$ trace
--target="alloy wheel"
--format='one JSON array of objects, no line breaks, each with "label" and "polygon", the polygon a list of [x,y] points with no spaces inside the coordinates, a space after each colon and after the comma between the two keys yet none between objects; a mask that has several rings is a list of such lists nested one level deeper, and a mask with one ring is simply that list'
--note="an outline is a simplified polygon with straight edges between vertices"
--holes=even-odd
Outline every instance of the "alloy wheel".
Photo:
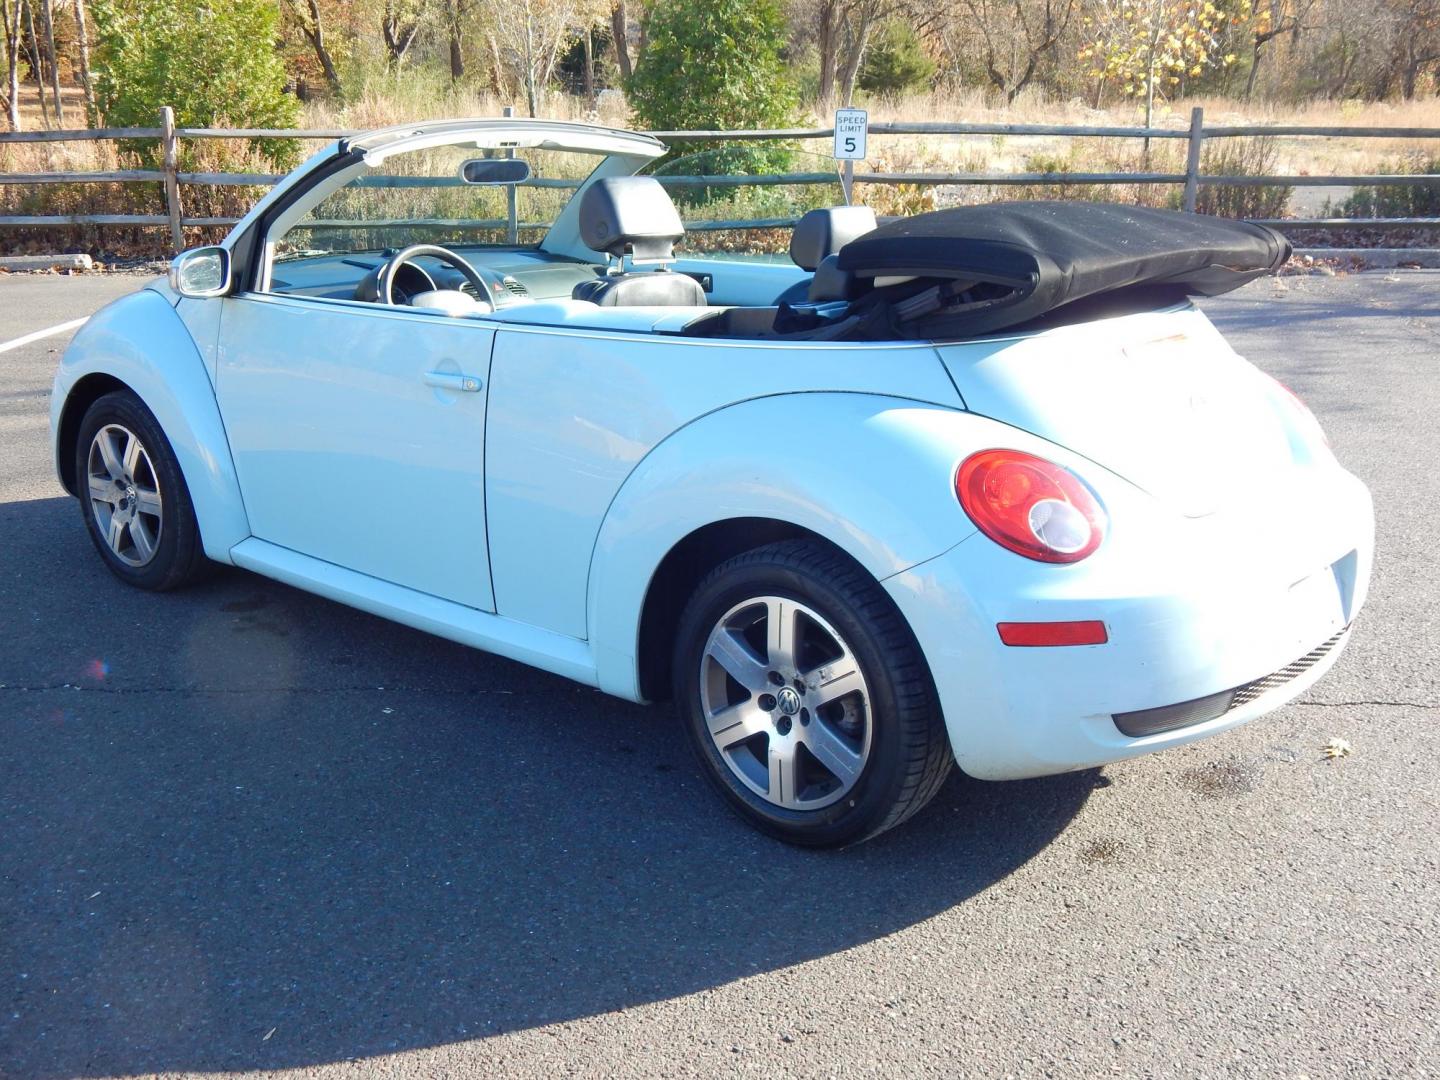
[{"label": "alloy wheel", "polygon": [[869,687],[854,653],[833,626],[808,605],[789,598],[767,595],[737,603],[716,622],[702,654],[699,684],[702,710],[713,745],[736,778],[754,793],[782,809],[801,811],[821,809],[845,797],[859,780],[871,752],[872,730]]},{"label": "alloy wheel", "polygon": [[159,481],[149,454],[137,436],[120,424],[108,424],[99,429],[92,440],[87,459],[87,492],[95,522],[110,551],[125,564],[136,568],[145,566],[153,560],[159,547],[162,524],[162,501]]}]

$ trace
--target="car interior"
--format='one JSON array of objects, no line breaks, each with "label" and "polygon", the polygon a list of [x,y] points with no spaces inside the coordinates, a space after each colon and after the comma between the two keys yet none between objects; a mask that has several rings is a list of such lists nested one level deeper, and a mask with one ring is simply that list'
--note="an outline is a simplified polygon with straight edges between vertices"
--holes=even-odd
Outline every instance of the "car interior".
[{"label": "car interior", "polygon": [[[693,257],[676,253],[687,232],[666,185],[691,189],[684,205],[737,207],[744,220],[695,221],[695,229],[710,232],[780,224],[748,213],[754,202],[709,194],[755,184],[767,162],[720,157],[705,165],[705,152],[660,164],[657,175],[638,174],[664,158],[663,144],[636,134],[536,120],[533,130],[483,120],[382,131],[363,137],[280,209],[256,288],[285,296],[400,306],[441,316],[561,328],[699,337],[804,341],[959,340],[1001,330],[1028,329],[1185,302],[1188,295],[1227,291],[1282,264],[1290,251],[1282,237],[1261,225],[1108,204],[1031,201],[955,206],[881,224],[869,208],[851,205],[809,209],[792,226],[787,267],[764,256]],[[824,171],[779,176],[798,185],[829,182]]]},{"label": "car interior", "polygon": [[580,193],[578,227],[585,246],[606,256],[602,263],[528,246],[414,245],[406,248],[293,257],[275,261],[269,290],[278,294],[401,305],[455,317],[485,317],[507,322],[695,336],[756,338],[779,335],[788,323],[809,325],[844,306],[860,292],[853,277],[835,265],[841,247],[876,227],[874,211],[860,205],[810,210],[795,224],[789,249],[794,272],[783,277],[772,303],[761,305],[713,304],[702,281],[713,281],[715,272],[677,270],[675,248],[686,233],[677,208],[662,184],[653,176],[621,176],[593,180]]}]

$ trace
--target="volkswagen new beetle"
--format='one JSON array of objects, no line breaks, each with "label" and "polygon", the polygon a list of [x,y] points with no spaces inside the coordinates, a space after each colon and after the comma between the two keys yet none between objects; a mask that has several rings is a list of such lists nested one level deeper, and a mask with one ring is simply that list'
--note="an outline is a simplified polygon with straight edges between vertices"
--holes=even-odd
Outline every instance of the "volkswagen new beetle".
[{"label": "volkswagen new beetle", "polygon": [[639,702],[674,699],[706,773],[728,803],[758,827],[797,844],[851,844],[903,821],[932,798],[953,762],[974,778],[1020,778],[1093,767],[1210,736],[1284,705],[1333,665],[1366,592],[1374,531],[1368,491],[1337,462],[1312,414],[1287,390],[1238,356],[1189,300],[1272,272],[1289,253],[1280,237],[1255,225],[1096,204],[1017,203],[949,210],[881,224],[862,206],[817,207],[795,223],[789,263],[676,255],[684,208],[702,205],[716,178],[656,169],[667,148],[646,135],[558,121],[477,120],[403,126],[339,141],[314,156],[259,202],[220,246],[181,254],[168,277],[96,313],[65,351],[54,386],[52,428],[58,471],[107,567],[131,586],[170,590],[223,562]]}]

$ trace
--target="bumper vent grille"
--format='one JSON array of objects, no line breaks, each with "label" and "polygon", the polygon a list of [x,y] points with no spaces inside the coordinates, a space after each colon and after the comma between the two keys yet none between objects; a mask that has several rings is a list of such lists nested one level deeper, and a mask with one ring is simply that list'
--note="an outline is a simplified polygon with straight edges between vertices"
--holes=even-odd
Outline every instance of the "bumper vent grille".
[{"label": "bumper vent grille", "polygon": [[1163,707],[1113,715],[1113,719],[1118,729],[1127,736],[1137,738],[1176,730],[1215,719],[1253,702],[1269,692],[1281,688],[1306,672],[1325,657],[1341,642],[1348,631],[1347,627],[1322,644],[1278,671],[1236,688],[1197,699]]},{"label": "bumper vent grille", "polygon": [[1247,684],[1236,689],[1228,711],[1250,703],[1269,691],[1279,688],[1303,674],[1326,656],[1342,639],[1347,631],[1343,630],[1307,654],[1276,672]]}]

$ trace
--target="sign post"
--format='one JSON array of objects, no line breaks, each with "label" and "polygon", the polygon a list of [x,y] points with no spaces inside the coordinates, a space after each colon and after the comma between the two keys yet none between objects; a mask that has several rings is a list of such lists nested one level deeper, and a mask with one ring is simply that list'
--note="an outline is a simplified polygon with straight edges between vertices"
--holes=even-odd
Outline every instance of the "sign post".
[{"label": "sign post", "polygon": [[864,109],[843,108],[836,110],[834,125],[834,157],[844,163],[841,177],[846,205],[852,204],[854,161],[867,158],[868,113]]}]

